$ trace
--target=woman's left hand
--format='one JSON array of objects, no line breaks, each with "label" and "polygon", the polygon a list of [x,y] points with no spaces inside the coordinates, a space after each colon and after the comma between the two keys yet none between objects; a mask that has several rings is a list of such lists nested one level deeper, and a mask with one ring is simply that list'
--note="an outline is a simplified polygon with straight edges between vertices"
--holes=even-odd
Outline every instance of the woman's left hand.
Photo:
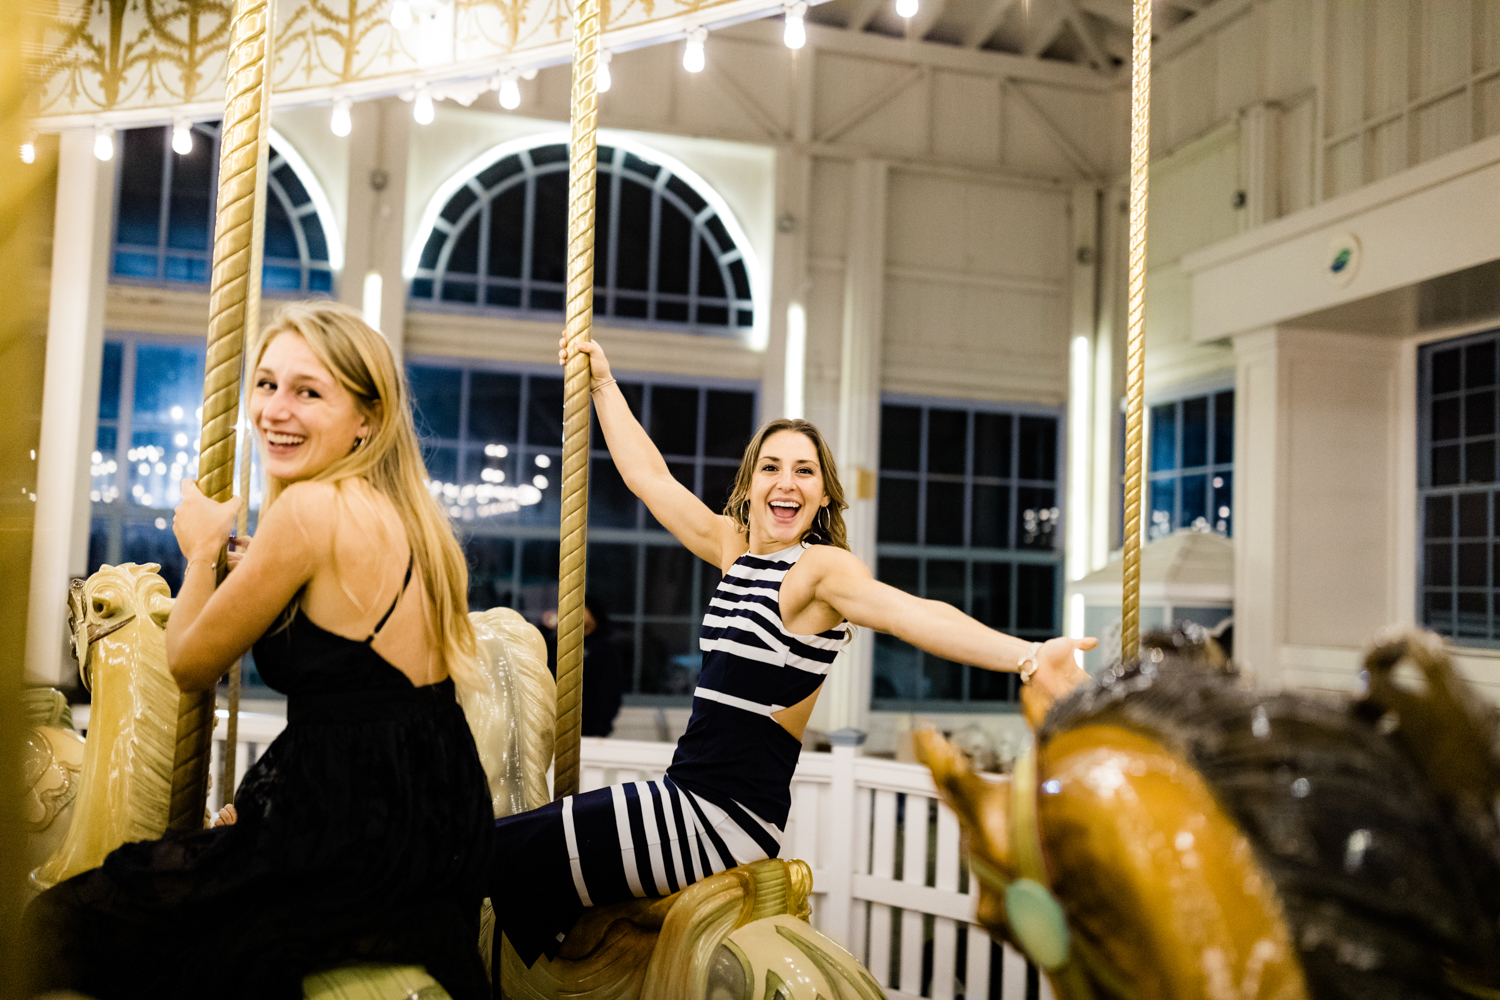
[{"label": "woman's left hand", "polygon": [[195,481],[184,478],[181,483],[183,499],[174,512],[173,529],[181,550],[188,560],[201,559],[216,560],[220,551],[225,545],[235,524],[241,500],[238,496],[221,503],[206,497],[199,489]]},{"label": "woman's left hand", "polygon": [[1075,639],[1058,637],[1043,643],[1036,656],[1036,670],[1021,690],[1021,698],[1026,719],[1033,729],[1039,727],[1052,705],[1089,679],[1090,675],[1078,665],[1074,652],[1091,650],[1098,644],[1095,638]]}]

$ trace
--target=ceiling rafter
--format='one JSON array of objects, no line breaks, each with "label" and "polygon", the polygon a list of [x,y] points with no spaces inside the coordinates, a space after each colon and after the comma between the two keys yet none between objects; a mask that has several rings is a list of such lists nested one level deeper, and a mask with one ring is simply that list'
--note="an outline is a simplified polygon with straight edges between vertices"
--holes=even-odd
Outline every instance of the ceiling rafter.
[{"label": "ceiling rafter", "polygon": [[1028,58],[1038,58],[1056,41],[1062,30],[1065,23],[1064,13],[1059,10],[1049,15],[1045,20],[1040,22],[1036,30],[1032,31],[1022,51],[1022,55]]},{"label": "ceiling rafter", "polygon": [[984,12],[965,34],[964,46],[971,49],[978,49],[998,30],[1006,15],[1016,0],[990,0]]},{"label": "ceiling rafter", "polygon": [[924,38],[933,27],[946,8],[947,0],[923,0],[919,7],[918,13],[911,19],[908,28],[908,37],[919,40]]},{"label": "ceiling rafter", "polygon": [[1100,42],[1086,16],[1074,0],[1060,0],[1066,19],[1083,45],[1088,57],[1094,68],[1102,70],[1113,66],[1112,61],[1102,48]]},{"label": "ceiling rafter", "polygon": [[846,25],[847,30],[854,32],[862,32],[879,12],[886,0],[856,0],[850,11],[849,19]]}]

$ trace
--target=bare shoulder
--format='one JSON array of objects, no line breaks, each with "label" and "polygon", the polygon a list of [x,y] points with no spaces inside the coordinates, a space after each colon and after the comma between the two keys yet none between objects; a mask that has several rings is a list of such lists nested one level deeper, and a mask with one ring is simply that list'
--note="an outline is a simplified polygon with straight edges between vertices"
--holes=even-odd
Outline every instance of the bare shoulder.
[{"label": "bare shoulder", "polygon": [[716,515],[720,526],[719,535],[720,540],[719,545],[720,550],[719,567],[721,571],[725,571],[741,556],[748,550],[748,538],[727,514]]},{"label": "bare shoulder", "polygon": [[866,577],[871,575],[869,569],[858,557],[848,550],[837,546],[825,544],[811,545],[799,561],[804,564],[818,577],[851,574]]},{"label": "bare shoulder", "polygon": [[[333,483],[319,482],[297,482],[288,486],[281,492],[276,501],[262,516],[259,530],[271,529],[279,534],[301,535],[307,542],[315,544],[330,537],[338,488]],[[284,530],[294,526],[299,530],[288,533]]]}]

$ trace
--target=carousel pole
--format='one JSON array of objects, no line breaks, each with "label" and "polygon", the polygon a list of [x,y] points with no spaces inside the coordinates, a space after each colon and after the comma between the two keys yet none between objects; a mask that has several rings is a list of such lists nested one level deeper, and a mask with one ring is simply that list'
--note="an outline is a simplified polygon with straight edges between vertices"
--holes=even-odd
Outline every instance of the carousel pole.
[{"label": "carousel pole", "polygon": [[561,530],[557,638],[557,710],[554,792],[557,799],[578,792],[583,654],[591,372],[588,356],[578,351],[577,344],[590,338],[594,287],[595,188],[597,160],[597,77],[600,0],[581,0],[574,8],[575,24],[571,110],[566,341]]},{"label": "carousel pole", "polygon": [[1144,333],[1143,328],[1147,200],[1149,169],[1149,118],[1151,59],[1151,0],[1134,0],[1131,76],[1131,152],[1129,210],[1128,309],[1126,376],[1126,439],[1121,657],[1125,664],[1138,659],[1140,645],[1139,624],[1142,498],[1143,484]]},{"label": "carousel pole", "polygon": [[[220,160],[198,484],[204,495],[223,502],[233,495],[236,439],[247,328],[254,323],[260,295],[259,249],[264,203],[264,152],[269,126],[269,67],[274,0],[236,0],[226,72],[226,104],[221,129]],[[215,692],[184,693],[180,699],[169,824],[170,829],[191,830],[202,828],[214,724]],[[220,579],[227,568],[223,553],[218,564]]]}]

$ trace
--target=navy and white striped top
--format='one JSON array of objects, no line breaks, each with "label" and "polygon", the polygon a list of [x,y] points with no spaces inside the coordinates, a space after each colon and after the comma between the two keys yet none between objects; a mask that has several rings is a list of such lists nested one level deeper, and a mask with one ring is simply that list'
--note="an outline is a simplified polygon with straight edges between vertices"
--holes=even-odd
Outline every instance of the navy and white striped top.
[{"label": "navy and white striped top", "polygon": [[728,809],[727,799],[783,830],[790,807],[790,784],[802,744],[770,716],[776,712],[799,703],[818,690],[836,656],[852,636],[848,622],[816,635],[797,635],[786,630],[780,617],[779,592],[784,576],[808,548],[802,542],[767,556],[742,555],[721,579],[704,618],[700,641],[703,659],[689,724],[666,775],[683,787]]}]

